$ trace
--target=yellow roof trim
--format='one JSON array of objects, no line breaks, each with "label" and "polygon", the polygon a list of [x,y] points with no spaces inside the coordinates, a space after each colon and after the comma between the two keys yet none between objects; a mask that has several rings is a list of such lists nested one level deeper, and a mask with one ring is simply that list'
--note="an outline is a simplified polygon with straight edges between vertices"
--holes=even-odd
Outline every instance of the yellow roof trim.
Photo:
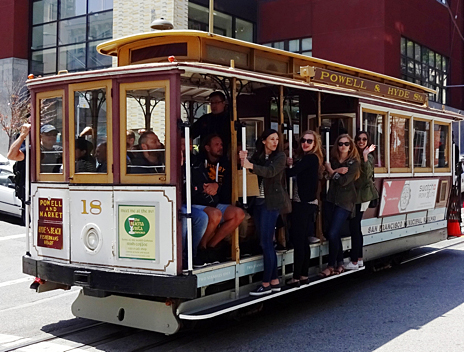
[{"label": "yellow roof trim", "polygon": [[191,30],[167,30],[165,31],[156,31],[137,34],[123,37],[102,43],[97,46],[97,50],[100,54],[112,56],[117,56],[119,48],[125,45],[132,43],[151,39],[155,38],[181,36],[188,37],[207,38],[216,40],[222,42],[228,43],[272,53],[305,60],[310,66],[311,63],[329,66],[337,69],[353,71],[357,73],[371,76],[417,89],[424,92],[436,94],[436,90],[386,75],[363,69],[341,64],[326,60],[294,53],[261,45],[219,35],[201,31]]}]

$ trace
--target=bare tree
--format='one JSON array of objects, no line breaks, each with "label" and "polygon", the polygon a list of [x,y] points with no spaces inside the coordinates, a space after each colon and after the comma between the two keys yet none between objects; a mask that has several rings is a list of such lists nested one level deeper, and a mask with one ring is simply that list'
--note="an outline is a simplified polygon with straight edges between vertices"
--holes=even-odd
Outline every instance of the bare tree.
[{"label": "bare tree", "polygon": [[19,79],[10,83],[4,82],[4,89],[7,93],[2,105],[3,105],[0,115],[0,125],[7,135],[9,139],[9,143],[10,145],[15,136],[19,131],[21,126],[28,121],[30,115],[31,103],[30,93],[25,84],[26,78],[22,79]]}]

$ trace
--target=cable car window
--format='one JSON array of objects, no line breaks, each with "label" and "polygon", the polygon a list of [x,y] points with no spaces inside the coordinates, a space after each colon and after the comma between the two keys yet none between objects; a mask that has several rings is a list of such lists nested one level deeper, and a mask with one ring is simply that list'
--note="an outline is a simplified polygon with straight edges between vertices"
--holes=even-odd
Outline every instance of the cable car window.
[{"label": "cable car window", "polygon": [[430,137],[430,122],[426,121],[414,120],[413,124],[414,128],[414,149],[413,153],[414,159],[414,167],[419,168],[430,168],[430,145],[429,141]]},{"label": "cable car window", "polygon": [[448,149],[449,141],[449,125],[445,125],[434,123],[434,164],[435,168],[445,168],[449,167],[449,147]]},{"label": "cable car window", "polygon": [[382,114],[367,112],[363,111],[363,123],[364,131],[367,131],[369,133],[372,143],[376,145],[376,149],[374,153],[375,163],[375,167],[379,167],[386,168],[385,157],[385,141],[384,128],[386,119],[386,115]]},{"label": "cable car window", "polygon": [[126,115],[127,119],[126,126],[126,153],[127,157],[126,162],[126,174],[165,174],[166,170],[166,138],[166,121],[167,117],[165,99],[165,87],[156,87],[158,88],[139,90],[126,90]]},{"label": "cable car window", "polygon": [[391,116],[390,127],[390,168],[409,168],[409,140],[410,142],[409,133],[409,127],[410,119],[404,117],[396,116]]},{"label": "cable car window", "polygon": [[63,97],[54,97],[52,98],[48,98],[40,99],[39,108],[40,106],[40,127],[39,131],[40,137],[40,173],[48,173],[63,174]]},{"label": "cable car window", "polygon": [[74,92],[74,124],[75,154],[75,173],[86,173],[90,172],[99,173],[107,173],[107,107],[106,88],[99,88]]}]

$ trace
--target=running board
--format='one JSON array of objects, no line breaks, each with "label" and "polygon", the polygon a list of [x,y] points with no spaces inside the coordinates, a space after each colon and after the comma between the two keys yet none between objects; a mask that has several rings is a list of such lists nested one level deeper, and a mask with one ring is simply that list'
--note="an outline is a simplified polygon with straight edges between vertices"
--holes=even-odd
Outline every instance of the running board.
[{"label": "running board", "polygon": [[[239,288],[246,293],[240,296],[239,298],[230,300],[227,302],[206,308],[205,307],[188,310],[182,313],[182,303],[178,310],[178,315],[180,319],[187,320],[201,320],[208,319],[227,313],[256,304],[293,292],[318,284],[348,275],[353,274],[365,269],[365,267],[362,267],[357,270],[348,270],[338,275],[333,275],[329,277],[320,279],[319,277],[312,277],[309,284],[302,285],[299,287],[290,287],[286,285],[282,287],[281,291],[270,294],[267,294],[260,297],[252,296],[248,294],[249,290],[245,291],[248,288],[253,289],[259,284],[257,283]],[[209,297],[204,297],[205,299]]]}]

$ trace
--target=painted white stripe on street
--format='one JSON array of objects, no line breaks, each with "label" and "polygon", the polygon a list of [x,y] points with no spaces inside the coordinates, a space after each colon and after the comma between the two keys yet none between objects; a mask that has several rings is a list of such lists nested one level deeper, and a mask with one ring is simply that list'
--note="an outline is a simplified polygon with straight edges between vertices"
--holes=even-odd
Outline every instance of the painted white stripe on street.
[{"label": "painted white stripe on street", "polygon": [[30,281],[31,283],[34,279],[34,277],[25,277],[27,278],[23,278],[9,281],[0,283],[0,287],[3,287],[16,284]]},{"label": "painted white stripe on street", "polygon": [[7,240],[16,239],[21,238],[26,236],[25,232],[24,234],[11,235],[9,236],[0,237],[0,241]]},{"label": "painted white stripe on street", "polygon": [[12,342],[3,344],[3,347],[10,348],[8,347],[17,346],[26,343],[32,340],[30,339],[32,338],[21,338]]},{"label": "painted white stripe on street", "polygon": [[58,298],[60,298],[72,295],[77,295],[80,289],[81,288],[75,288],[77,289],[72,289],[68,292],[58,295],[53,296],[48,298],[25,304],[0,310],[0,313],[22,309],[26,308],[47,302],[51,301],[55,301]]},{"label": "painted white stripe on street", "polygon": [[15,341],[22,339],[22,337],[18,336],[2,334],[0,334],[0,344],[2,344]]}]

